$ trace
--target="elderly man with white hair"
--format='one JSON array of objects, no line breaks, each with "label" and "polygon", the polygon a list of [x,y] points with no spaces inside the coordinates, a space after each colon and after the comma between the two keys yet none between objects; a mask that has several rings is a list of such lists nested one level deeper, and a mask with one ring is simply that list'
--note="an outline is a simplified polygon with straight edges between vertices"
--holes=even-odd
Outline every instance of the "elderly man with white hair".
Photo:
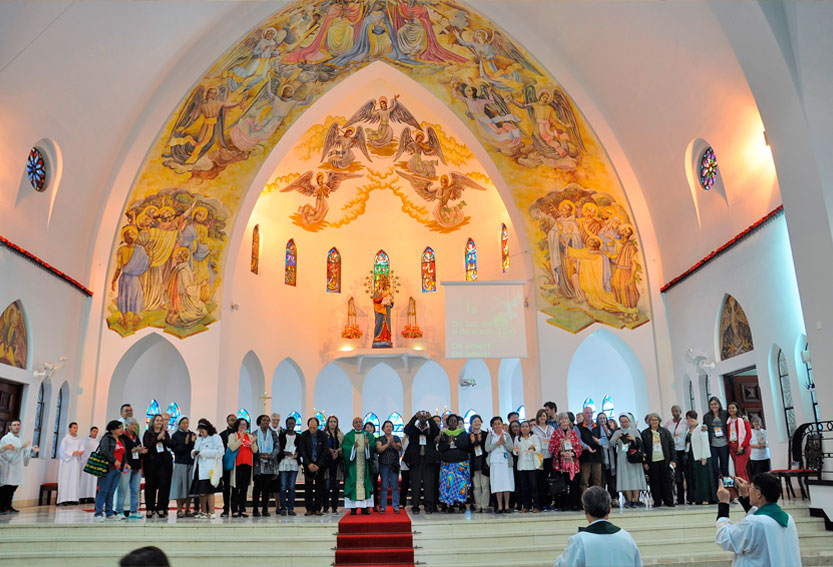
[{"label": "elderly man with white hair", "polygon": [[[688,490],[691,490],[692,483],[689,467],[687,461],[686,437],[689,429],[687,420],[683,416],[682,408],[676,404],[671,407],[672,418],[665,423],[665,429],[669,431],[673,439],[677,465],[675,478],[676,484],[676,504],[681,505],[686,504],[686,483],[688,486]],[[688,503],[694,503],[690,494],[689,494]]]},{"label": "elderly man with white hair", "polygon": [[609,493],[601,487],[595,486],[587,489],[582,496],[583,507],[589,526],[579,529],[578,533],[569,538],[566,549],[555,561],[554,567],[608,567],[614,565],[621,567],[642,567],[643,563],[638,547],[629,533],[608,521],[611,508],[611,499]]}]

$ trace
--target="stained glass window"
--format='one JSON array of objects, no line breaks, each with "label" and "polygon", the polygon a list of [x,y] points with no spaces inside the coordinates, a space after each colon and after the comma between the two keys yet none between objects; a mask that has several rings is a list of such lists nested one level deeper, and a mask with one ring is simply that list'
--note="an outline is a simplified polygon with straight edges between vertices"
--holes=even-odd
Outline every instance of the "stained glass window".
[{"label": "stained glass window", "polygon": [[688,384],[689,406],[689,410],[695,410],[695,406],[696,402],[694,389],[693,382],[689,380]]},{"label": "stained glass window", "polygon": [[181,410],[177,402],[171,402],[166,410],[170,417],[168,426],[172,429],[175,425],[177,420],[181,417]]},{"label": "stained glass window", "polygon": [[[44,385],[43,381],[40,385],[36,409],[35,424],[32,445],[39,446],[40,444],[43,421],[46,409],[45,408],[45,398]],[[40,454],[39,452],[32,457],[37,458]]]},{"label": "stained glass window", "polygon": [[471,427],[471,421],[474,415],[476,415],[476,411],[474,409],[470,409],[464,414],[463,418],[464,428],[467,432]]},{"label": "stained glass window", "polygon": [[469,238],[466,245],[465,257],[466,275],[466,281],[477,281],[477,256],[475,244],[473,240]]},{"label": "stained glass window", "polygon": [[713,186],[716,181],[717,175],[717,161],[715,152],[712,147],[708,147],[701,156],[699,170],[700,180],[701,184],[705,190],[709,190]]},{"label": "stained glass window", "polygon": [[43,191],[46,186],[47,173],[45,160],[42,152],[37,148],[31,148],[26,164],[26,168],[27,176],[33,188],[37,191]]},{"label": "stained glass window", "polygon": [[377,434],[381,427],[380,421],[377,415],[372,412],[368,412],[364,417],[364,424],[367,424],[369,422],[374,424]]},{"label": "stained glass window", "polygon": [[393,434],[400,435],[404,433],[404,421],[402,416],[397,412],[393,412],[388,418],[393,424]]},{"label": "stained glass window", "polygon": [[259,225],[255,225],[252,235],[251,265],[251,272],[255,274],[259,274],[259,260],[260,242]]},{"label": "stained glass window", "polygon": [[55,459],[57,455],[57,451],[60,431],[63,411],[64,407],[63,388],[62,387],[58,392],[55,424],[54,424],[52,445],[51,458]]},{"label": "stained glass window", "polygon": [[285,284],[291,286],[296,286],[297,266],[297,248],[293,238],[287,242],[286,248],[285,261]]},{"label": "stained glass window", "polygon": [[587,407],[591,408],[592,411],[595,415],[596,411],[596,407],[594,402],[591,397],[587,397],[584,401],[582,405],[582,409]]},{"label": "stained glass window", "polygon": [[796,427],[796,421],[794,404],[789,381],[789,372],[786,358],[782,350],[779,349],[777,358],[779,374],[779,380],[782,402],[784,408],[785,418],[785,423],[788,437],[792,435]]},{"label": "stained glass window", "polygon": [[296,423],[295,428],[294,428],[296,432],[301,432],[303,428],[303,426],[300,414],[296,411],[293,411],[288,417],[294,418]]},{"label": "stained glass window", "polygon": [[240,419],[245,419],[251,426],[251,417],[247,409],[241,408],[237,413],[237,418]]},{"label": "stained glass window", "polygon": [[508,248],[509,234],[506,225],[502,223],[501,228],[501,246],[502,266],[502,270],[504,273],[508,271],[510,266],[509,247]]},{"label": "stained glass window", "polygon": [[152,399],[149,404],[146,411],[146,425],[150,425],[150,420],[156,415],[161,414],[160,406],[156,399]]},{"label": "stained glass window", "polygon": [[612,399],[610,395],[605,395],[602,405],[602,411],[607,415],[608,419],[613,419],[614,415],[614,405]]},{"label": "stained glass window", "polygon": [[323,431],[326,426],[326,418],[323,412],[319,411],[317,411],[314,415],[317,420],[318,420],[319,424],[319,425],[318,429]]},{"label": "stained glass window", "polygon": [[389,279],[390,273],[390,264],[388,256],[382,249],[376,255],[374,265],[374,286],[378,288],[380,278],[381,279]]},{"label": "stained glass window", "polygon": [[521,404],[516,410],[519,415],[519,420],[522,421],[526,420],[525,404]]},{"label": "stained glass window", "polygon": [[436,292],[436,269],[435,254],[431,247],[427,247],[422,254],[421,268],[422,278],[422,292]]},{"label": "stained glass window", "polygon": [[334,293],[340,293],[341,289],[341,255],[335,247],[329,251],[327,258],[327,292]]}]

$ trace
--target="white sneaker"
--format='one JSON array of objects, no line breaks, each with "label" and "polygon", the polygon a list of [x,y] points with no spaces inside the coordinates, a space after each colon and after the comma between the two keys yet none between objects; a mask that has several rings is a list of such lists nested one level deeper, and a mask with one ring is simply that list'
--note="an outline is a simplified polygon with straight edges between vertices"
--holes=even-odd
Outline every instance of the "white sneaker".
[{"label": "white sneaker", "polygon": [[94,522],[104,522],[105,520],[104,516],[100,515],[96,515],[98,516],[94,516]]},{"label": "white sneaker", "polygon": [[212,520],[216,519],[216,513],[212,513],[208,518]]}]

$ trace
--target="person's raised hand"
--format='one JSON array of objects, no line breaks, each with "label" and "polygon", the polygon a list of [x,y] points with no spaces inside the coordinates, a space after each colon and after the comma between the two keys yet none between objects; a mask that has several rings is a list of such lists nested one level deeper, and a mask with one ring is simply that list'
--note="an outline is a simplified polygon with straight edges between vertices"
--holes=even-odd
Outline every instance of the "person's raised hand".
[{"label": "person's raised hand", "polygon": [[746,480],[739,477],[733,477],[735,482],[735,486],[738,492],[738,495],[742,497],[748,497],[749,493],[749,485]]},{"label": "person's raised hand", "polygon": [[731,494],[728,489],[723,486],[721,481],[719,482],[719,486],[717,490],[717,494],[719,502],[728,504],[731,498]]}]

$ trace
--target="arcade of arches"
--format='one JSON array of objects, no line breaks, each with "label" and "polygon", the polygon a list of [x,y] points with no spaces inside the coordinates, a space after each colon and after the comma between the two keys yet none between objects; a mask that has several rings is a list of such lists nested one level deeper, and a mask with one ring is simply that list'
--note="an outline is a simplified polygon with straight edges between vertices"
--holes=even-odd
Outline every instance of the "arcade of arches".
[{"label": "arcade of arches", "polygon": [[[125,6],[83,2],[0,6],[8,39],[0,48],[0,243],[0,400],[0,427],[17,415],[46,449],[30,468],[41,483],[57,475],[51,454],[68,421],[101,426],[129,401],[141,416],[149,408],[220,421],[228,413],[270,413],[406,420],[419,409],[490,417],[520,410],[531,416],[548,399],[564,409],[667,414],[672,403],[702,412],[710,396],[743,402],[771,431],[773,466],[785,466],[787,440],[797,425],[831,416],[833,356],[823,337],[833,322],[826,281],[833,261],[830,197],[823,188],[833,186],[833,107],[818,102],[833,82],[832,39],[817,23],[832,18],[830,5],[800,2],[777,9],[765,3],[518,2],[458,3],[427,3],[411,23],[391,15],[396,41],[353,42],[363,23],[329,22],[329,4],[208,2],[197,15],[180,3],[133,2]],[[478,286],[485,282],[518,286],[516,331],[524,331],[526,349],[511,356],[448,357],[447,284]],[[17,497],[34,501],[38,482],[22,488]],[[393,292],[391,310],[378,300],[386,286]],[[41,83],[34,89],[29,74],[37,67]]]}]

